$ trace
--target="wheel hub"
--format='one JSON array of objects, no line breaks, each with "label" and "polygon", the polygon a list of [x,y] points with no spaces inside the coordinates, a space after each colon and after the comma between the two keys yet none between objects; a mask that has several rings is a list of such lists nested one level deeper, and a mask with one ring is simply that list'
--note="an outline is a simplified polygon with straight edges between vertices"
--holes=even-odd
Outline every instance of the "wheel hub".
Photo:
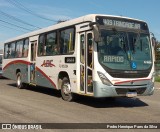
[{"label": "wheel hub", "polygon": [[20,76],[18,76],[17,81],[18,87],[20,85],[21,81]]},{"label": "wheel hub", "polygon": [[64,94],[66,94],[66,95],[71,93],[71,89],[70,84],[66,83],[68,84],[64,84],[63,87]]}]

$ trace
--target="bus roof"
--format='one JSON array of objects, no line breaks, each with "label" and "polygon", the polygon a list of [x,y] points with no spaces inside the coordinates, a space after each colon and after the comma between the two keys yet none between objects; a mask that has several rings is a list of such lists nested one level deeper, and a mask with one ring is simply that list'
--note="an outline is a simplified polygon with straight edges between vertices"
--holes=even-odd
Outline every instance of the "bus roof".
[{"label": "bus roof", "polygon": [[10,40],[5,41],[5,43],[6,43],[18,40],[29,37],[39,35],[39,34],[53,30],[59,29],[67,26],[71,26],[76,24],[84,22],[95,21],[95,17],[97,16],[112,17],[125,19],[134,20],[142,22],[146,22],[144,21],[132,18],[121,16],[110,15],[98,14],[90,14],[88,15],[82,16],[78,18],[72,19],[64,22],[58,23],[48,27],[33,31],[17,37],[9,39]]}]

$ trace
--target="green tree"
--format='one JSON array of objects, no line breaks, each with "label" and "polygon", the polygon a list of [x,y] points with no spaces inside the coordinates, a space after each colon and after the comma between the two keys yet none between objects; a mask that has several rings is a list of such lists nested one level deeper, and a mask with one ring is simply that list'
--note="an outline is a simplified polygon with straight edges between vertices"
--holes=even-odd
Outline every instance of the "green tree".
[{"label": "green tree", "polygon": [[155,58],[156,62],[159,61],[160,61],[160,42],[157,42],[157,44],[155,48]]},{"label": "green tree", "polygon": [[155,66],[156,74],[159,75],[160,71],[160,42],[157,42],[156,46],[155,47]]}]

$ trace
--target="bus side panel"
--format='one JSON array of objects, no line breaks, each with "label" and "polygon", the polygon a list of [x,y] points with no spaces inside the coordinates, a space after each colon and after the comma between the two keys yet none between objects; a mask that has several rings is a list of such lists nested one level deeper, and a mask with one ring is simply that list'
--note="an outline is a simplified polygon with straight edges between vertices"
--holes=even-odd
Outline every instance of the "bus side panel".
[{"label": "bus side panel", "polygon": [[21,72],[22,78],[22,82],[26,83],[30,82],[28,80],[28,67],[29,63],[24,61],[18,60],[14,60],[16,61],[13,61],[7,64],[3,69],[3,76],[10,79],[14,80],[18,79],[17,78],[16,74],[19,72]]},{"label": "bus side panel", "polygon": [[54,88],[55,90],[56,86],[55,83],[50,79],[51,78],[46,75],[45,74],[44,72],[37,67],[36,68],[36,84],[40,86],[51,88]]},{"label": "bus side panel", "polygon": [[[15,66],[19,68],[22,76],[22,82],[26,83],[30,82],[28,80],[28,65],[24,64],[16,64],[19,66]],[[16,71],[18,70],[16,69],[15,69]]]},{"label": "bus side panel", "polygon": [[[62,80],[64,76],[65,78],[66,76],[66,74],[67,74],[69,78],[71,85],[72,92],[77,92],[76,83],[76,76],[74,72],[74,69],[76,72],[76,68],[75,63],[65,63],[65,58],[68,57],[74,57],[74,55],[64,55],[62,56],[53,56],[37,57],[36,62],[36,83],[37,85],[52,88],[58,89],[62,88],[59,86],[58,88],[58,82],[59,76]],[[61,74],[62,72],[65,73],[65,75]],[[47,62],[50,61],[50,63]]]},{"label": "bus side panel", "polygon": [[15,67],[14,69],[14,64],[12,64],[5,66],[3,69],[3,76],[10,79],[15,80],[16,80],[16,72],[14,71]]}]

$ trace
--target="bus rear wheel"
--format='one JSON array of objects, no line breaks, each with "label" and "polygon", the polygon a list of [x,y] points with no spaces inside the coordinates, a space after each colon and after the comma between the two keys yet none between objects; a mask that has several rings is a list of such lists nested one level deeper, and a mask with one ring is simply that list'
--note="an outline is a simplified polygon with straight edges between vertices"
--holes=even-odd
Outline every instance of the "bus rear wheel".
[{"label": "bus rear wheel", "polygon": [[71,93],[71,88],[70,83],[68,78],[64,77],[62,81],[61,90],[62,99],[66,101],[70,101],[69,102],[73,100],[73,93]]},{"label": "bus rear wheel", "polygon": [[17,73],[17,78],[16,82],[17,88],[22,89],[23,88],[22,77],[20,72]]}]

